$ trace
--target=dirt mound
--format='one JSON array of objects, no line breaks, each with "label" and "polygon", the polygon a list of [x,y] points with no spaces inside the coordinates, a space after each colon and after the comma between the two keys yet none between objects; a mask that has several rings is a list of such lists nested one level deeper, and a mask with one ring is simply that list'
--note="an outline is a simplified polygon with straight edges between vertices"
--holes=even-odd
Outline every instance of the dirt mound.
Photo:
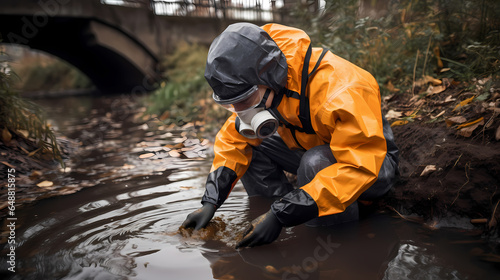
[{"label": "dirt mound", "polygon": [[480,97],[485,88],[479,88],[480,92],[468,91],[472,85],[466,85],[459,87],[450,87],[438,95],[424,95],[399,94],[396,100],[391,101],[386,98],[385,111],[391,111],[389,115],[398,116],[389,121],[394,124],[392,128],[400,151],[400,180],[388,196],[385,202],[403,214],[416,214],[423,217],[427,220],[455,216],[473,219],[492,228],[500,216],[498,203],[500,199],[500,142],[497,135],[500,128],[500,98],[499,89],[488,90],[488,95]]}]

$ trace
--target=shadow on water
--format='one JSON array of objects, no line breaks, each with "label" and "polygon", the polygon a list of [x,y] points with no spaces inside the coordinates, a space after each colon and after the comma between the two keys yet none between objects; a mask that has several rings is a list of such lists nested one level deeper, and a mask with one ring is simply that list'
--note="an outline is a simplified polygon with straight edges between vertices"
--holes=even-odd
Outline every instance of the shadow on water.
[{"label": "shadow on water", "polygon": [[[83,146],[70,164],[71,171],[52,177],[61,184],[87,186],[74,193],[41,200],[16,212],[18,227],[16,231],[16,273],[7,272],[6,258],[7,246],[2,244],[1,266],[3,279],[149,279],[493,279],[500,271],[492,263],[480,261],[492,249],[471,231],[452,229],[433,230],[392,216],[388,213],[375,213],[361,221],[337,226],[333,228],[312,228],[301,226],[284,229],[277,241],[270,245],[247,249],[234,250],[235,246],[248,222],[268,210],[272,200],[258,197],[247,197],[242,185],[238,183],[207,229],[195,233],[178,230],[187,214],[198,208],[211,162],[210,151],[194,134],[185,130],[171,131],[131,121],[131,113],[127,111],[128,97],[71,97],[52,100],[44,104],[52,112],[51,116],[63,134],[82,142]],[[139,158],[147,152],[153,152],[154,156]],[[118,106],[114,98],[122,99]],[[181,151],[181,155],[170,152]]]}]

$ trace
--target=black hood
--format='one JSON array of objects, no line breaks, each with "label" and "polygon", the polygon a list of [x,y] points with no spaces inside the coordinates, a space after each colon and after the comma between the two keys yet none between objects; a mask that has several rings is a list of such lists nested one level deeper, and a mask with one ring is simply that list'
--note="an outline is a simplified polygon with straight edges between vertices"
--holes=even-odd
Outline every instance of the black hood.
[{"label": "black hood", "polygon": [[287,64],[285,56],[273,40],[266,31],[256,25],[248,23],[237,23],[229,26],[215,39],[211,45],[209,50],[205,72],[205,77],[218,99],[222,101],[234,98],[243,94],[250,94],[255,85],[264,85],[270,87],[276,92],[280,92],[283,87],[285,87],[287,79]]}]

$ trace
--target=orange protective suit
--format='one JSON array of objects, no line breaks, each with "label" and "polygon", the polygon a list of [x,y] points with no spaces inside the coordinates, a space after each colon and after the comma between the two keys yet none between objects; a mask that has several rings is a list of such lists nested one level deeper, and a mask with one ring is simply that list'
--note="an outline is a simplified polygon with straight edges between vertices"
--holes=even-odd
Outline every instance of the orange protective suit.
[{"label": "orange protective suit", "polygon": [[[386,139],[384,137],[381,110],[381,101],[378,84],[371,74],[364,70],[328,51],[317,66],[318,60],[322,54],[323,48],[312,48],[309,65],[305,65],[308,73],[314,72],[307,85],[306,91],[309,102],[310,123],[314,132],[310,133],[300,131],[303,125],[299,118],[300,101],[297,97],[301,92],[302,71],[307,50],[311,43],[307,34],[301,30],[277,24],[267,24],[261,28],[269,34],[286,58],[288,68],[285,88],[280,90],[279,96],[275,97],[279,102],[274,110],[280,117],[279,135],[290,149],[308,149],[320,145],[328,144],[337,162],[317,173],[313,180],[300,188],[316,203],[318,216],[322,216],[341,213],[375,182],[387,151]],[[252,160],[252,146],[258,146],[262,140],[256,139],[248,139],[239,134],[235,127],[236,114],[233,114],[226,122],[217,135],[214,147],[215,156],[207,184],[207,190],[202,200],[220,206],[225,200],[236,183],[243,176]]]}]

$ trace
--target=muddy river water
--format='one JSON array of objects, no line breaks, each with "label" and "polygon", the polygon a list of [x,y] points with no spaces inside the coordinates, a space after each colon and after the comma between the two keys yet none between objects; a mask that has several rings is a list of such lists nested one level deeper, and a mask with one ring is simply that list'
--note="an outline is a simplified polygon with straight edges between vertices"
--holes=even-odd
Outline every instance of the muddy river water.
[{"label": "muddy river water", "polygon": [[47,175],[55,185],[75,190],[62,195],[40,200],[17,211],[16,247],[16,273],[6,272],[6,244],[2,244],[1,267],[2,279],[198,279],[497,279],[500,271],[498,264],[487,260],[493,245],[483,240],[473,228],[429,227],[403,219],[391,211],[373,213],[359,222],[349,223],[330,228],[312,228],[301,225],[283,230],[278,240],[270,245],[247,249],[233,249],[247,223],[268,210],[272,200],[258,197],[249,197],[239,182],[226,202],[217,212],[214,220],[207,229],[200,232],[179,232],[179,227],[188,214],[198,208],[211,162],[211,149],[206,137],[188,124],[181,129],[155,125],[136,117],[140,111],[130,110],[133,100],[126,96],[109,96],[105,97],[79,96],[36,101],[46,108],[55,127],[64,135],[82,145],[69,161],[66,172],[59,171]]}]

